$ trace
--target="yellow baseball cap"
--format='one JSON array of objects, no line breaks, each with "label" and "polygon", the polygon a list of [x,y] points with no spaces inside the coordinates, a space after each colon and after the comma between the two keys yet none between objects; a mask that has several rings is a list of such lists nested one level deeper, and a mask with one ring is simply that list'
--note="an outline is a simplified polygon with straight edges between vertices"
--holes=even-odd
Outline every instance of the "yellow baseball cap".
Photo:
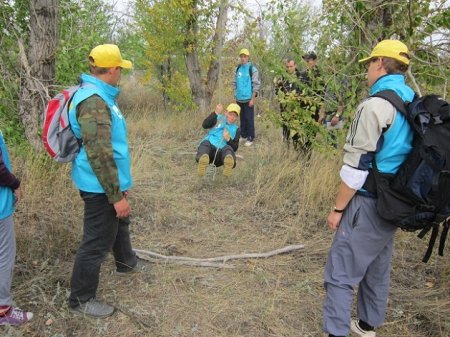
[{"label": "yellow baseball cap", "polygon": [[241,109],[239,105],[235,103],[232,103],[228,105],[226,110],[229,112],[233,112],[237,113],[238,117],[240,114]]},{"label": "yellow baseball cap", "polygon": [[128,69],[132,68],[132,61],[122,59],[121,53],[117,45],[111,44],[104,44],[93,48],[89,55],[93,60],[89,63],[93,66],[108,68],[119,67]]},{"label": "yellow baseball cap", "polygon": [[409,53],[408,48],[405,44],[398,40],[383,40],[376,45],[373,49],[369,57],[364,58],[358,61],[361,63],[369,61],[370,59],[378,57],[388,57],[394,59],[407,65],[409,65],[410,61],[410,57]]},{"label": "yellow baseball cap", "polygon": [[245,55],[249,56],[250,54],[248,49],[244,48],[240,50],[239,55]]}]

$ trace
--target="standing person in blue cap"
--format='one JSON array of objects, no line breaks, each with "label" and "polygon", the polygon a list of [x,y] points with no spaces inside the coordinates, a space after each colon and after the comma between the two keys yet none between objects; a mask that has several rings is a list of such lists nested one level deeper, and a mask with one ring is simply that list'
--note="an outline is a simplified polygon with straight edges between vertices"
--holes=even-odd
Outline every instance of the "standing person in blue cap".
[{"label": "standing person in blue cap", "polygon": [[16,253],[16,243],[13,219],[14,207],[21,199],[22,195],[20,186],[20,182],[11,172],[11,166],[7,148],[0,130],[0,325],[21,325],[29,321],[34,315],[30,312],[26,312],[12,305],[11,286]]},{"label": "standing person in blue cap", "polygon": [[255,136],[254,115],[254,107],[256,98],[260,88],[260,84],[259,73],[256,67],[249,61],[250,55],[249,50],[244,48],[240,50],[239,55],[240,59],[240,63],[236,69],[234,79],[232,83],[234,89],[236,102],[240,106],[241,110],[240,116],[241,138],[245,141],[244,146],[250,146],[253,144]]},{"label": "standing person in blue cap", "polygon": [[[372,174],[372,163],[376,163],[379,173],[395,174],[412,150],[413,132],[404,115],[385,99],[377,97],[369,97],[360,103],[348,133],[344,150],[343,165],[340,172],[341,181],[333,209],[327,217],[327,224],[336,232],[325,267],[324,282],[326,293],[323,309],[323,329],[331,337],[343,337],[348,335],[350,330],[362,337],[376,337],[374,328],[382,326],[386,314],[390,281],[391,260],[395,234],[397,227],[380,217],[376,208],[377,198],[366,185]],[[383,40],[376,45],[369,56],[359,61],[367,65],[367,79],[371,96],[383,90],[393,90],[405,101],[412,101],[415,93],[405,82],[405,74],[410,63],[409,51],[406,45],[396,40]],[[351,320],[351,311],[354,289],[358,286],[357,319]]]}]

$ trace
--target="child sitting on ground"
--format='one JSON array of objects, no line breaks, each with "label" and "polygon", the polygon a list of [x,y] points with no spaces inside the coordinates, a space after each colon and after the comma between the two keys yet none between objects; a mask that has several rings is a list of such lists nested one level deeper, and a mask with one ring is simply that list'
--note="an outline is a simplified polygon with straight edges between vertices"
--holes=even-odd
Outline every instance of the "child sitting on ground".
[{"label": "child sitting on ground", "polygon": [[236,158],[235,153],[238,148],[240,136],[240,129],[236,123],[240,113],[240,109],[239,105],[235,103],[230,103],[224,113],[222,104],[217,105],[214,112],[204,119],[202,125],[204,129],[210,129],[201,142],[197,150],[196,159],[198,163],[198,176],[204,176],[208,165],[213,162],[217,167],[224,165],[223,175],[227,177],[231,175],[233,169],[236,165]]}]

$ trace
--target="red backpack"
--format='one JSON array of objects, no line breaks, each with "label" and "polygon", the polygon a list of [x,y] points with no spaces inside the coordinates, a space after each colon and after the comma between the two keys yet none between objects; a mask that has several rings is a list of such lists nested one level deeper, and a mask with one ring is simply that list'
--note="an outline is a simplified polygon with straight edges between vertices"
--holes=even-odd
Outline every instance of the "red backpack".
[{"label": "red backpack", "polygon": [[63,163],[71,162],[79,152],[82,141],[75,136],[70,126],[69,117],[69,107],[73,96],[80,87],[80,84],[63,90],[49,101],[45,113],[45,119],[43,128],[42,139],[46,150],[52,158],[58,162]]}]

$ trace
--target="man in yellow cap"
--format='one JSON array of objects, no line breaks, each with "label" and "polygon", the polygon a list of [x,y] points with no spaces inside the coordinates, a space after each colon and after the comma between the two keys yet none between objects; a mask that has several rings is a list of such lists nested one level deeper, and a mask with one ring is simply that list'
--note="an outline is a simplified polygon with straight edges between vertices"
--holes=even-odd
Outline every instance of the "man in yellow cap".
[{"label": "man in yellow cap", "polygon": [[239,51],[240,62],[235,71],[235,76],[232,83],[235,94],[235,98],[237,103],[241,109],[240,118],[241,136],[244,141],[245,139],[245,146],[252,146],[255,137],[254,114],[254,106],[256,98],[260,88],[260,84],[259,73],[256,67],[249,61],[250,55],[249,50],[244,48]]},{"label": "man in yellow cap", "polygon": [[[376,208],[376,192],[371,183],[373,176],[372,165],[376,164],[377,170],[382,173],[395,174],[412,149],[413,133],[405,117],[387,100],[377,97],[369,97],[360,103],[349,131],[344,149],[343,165],[340,171],[341,182],[332,211],[328,215],[327,222],[331,229],[336,231],[325,268],[324,279],[326,294],[323,310],[323,330],[331,336],[347,336],[351,330],[361,337],[376,337],[374,328],[382,325],[385,318],[390,280],[391,259],[394,237],[397,227],[380,217]],[[384,40],[376,45],[369,56],[359,61],[367,65],[367,78],[371,96],[383,90],[391,90],[398,94],[404,101],[412,101],[415,93],[405,82],[405,74],[410,62],[409,51],[405,44],[396,40]],[[351,320],[351,310],[353,291],[358,285],[357,306],[357,320]]]},{"label": "man in yellow cap", "polygon": [[89,56],[90,74],[81,74],[81,88],[74,94],[69,110],[70,125],[81,146],[80,151],[72,163],[72,179],[84,202],[84,223],[83,238],[76,255],[71,281],[71,291],[69,299],[69,306],[73,312],[98,318],[106,317],[114,313],[113,306],[96,299],[100,268],[108,253],[111,249],[115,258],[117,275],[123,275],[142,269],[143,265],[132,250],[129,231],[129,217],[131,210],[127,198],[128,191],[132,186],[132,179],[130,169],[130,160],[125,119],[116,103],[116,99],[119,93],[118,85],[123,67],[127,69],[133,67],[130,61],[122,59],[119,48],[112,44],[104,44],[93,48]]},{"label": "man in yellow cap", "polygon": [[208,133],[202,140],[197,150],[196,159],[198,163],[198,176],[204,176],[208,165],[213,162],[216,166],[224,166],[223,175],[227,177],[231,175],[233,169],[236,165],[236,157],[235,153],[238,149],[240,136],[240,129],[237,124],[237,120],[241,110],[238,104],[232,103],[227,106],[225,113],[223,110],[223,105],[219,104],[215,107],[215,111],[205,118],[202,124],[204,129],[209,129]]}]

